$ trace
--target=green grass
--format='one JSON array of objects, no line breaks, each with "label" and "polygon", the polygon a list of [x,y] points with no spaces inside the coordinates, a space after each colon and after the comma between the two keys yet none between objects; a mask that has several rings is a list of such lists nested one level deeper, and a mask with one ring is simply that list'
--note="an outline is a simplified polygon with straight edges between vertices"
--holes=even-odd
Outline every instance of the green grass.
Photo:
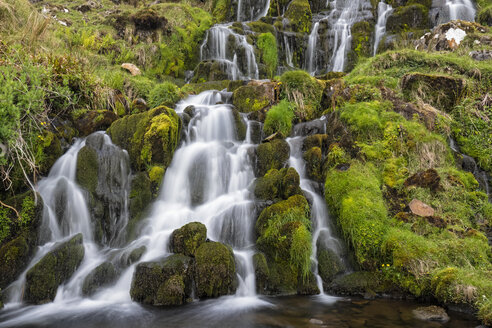
[{"label": "green grass", "polygon": [[289,136],[291,131],[292,125],[292,121],[295,115],[294,112],[294,106],[286,100],[283,100],[276,105],[270,108],[266,116],[265,122],[263,128],[264,133],[268,136],[273,134],[277,132],[285,137]]}]

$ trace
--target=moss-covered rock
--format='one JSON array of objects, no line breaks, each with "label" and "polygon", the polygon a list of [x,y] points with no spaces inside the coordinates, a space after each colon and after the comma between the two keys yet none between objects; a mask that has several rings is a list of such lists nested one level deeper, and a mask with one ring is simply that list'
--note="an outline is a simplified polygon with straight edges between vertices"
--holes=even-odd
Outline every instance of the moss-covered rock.
[{"label": "moss-covered rock", "polygon": [[242,141],[246,139],[247,126],[240,114],[234,107],[232,110],[232,113],[236,132],[236,136],[237,140]]},{"label": "moss-covered rock", "polygon": [[255,228],[258,236],[257,243],[257,247],[265,255],[268,265],[269,276],[266,282],[265,292],[273,294],[292,294],[305,291],[309,283],[310,268],[311,242],[309,207],[306,198],[300,195],[295,195],[285,200],[281,201],[266,208],[262,211],[256,223]]},{"label": "moss-covered rock", "polygon": [[291,30],[295,32],[302,33],[309,33],[312,25],[312,14],[309,2],[308,0],[293,0],[289,5],[285,13],[284,17],[288,19],[290,24]]},{"label": "moss-covered rock", "polygon": [[137,265],[133,277],[130,293],[132,300],[140,303],[158,306],[165,305],[179,305],[184,304],[191,295],[192,289],[192,284],[193,262],[191,258],[180,254],[176,254],[159,261],[151,262],[144,262]]},{"label": "moss-covered rock", "polygon": [[91,193],[95,193],[96,189],[98,185],[99,167],[98,156],[97,152],[93,147],[84,146],[79,152],[77,156],[77,161],[76,180],[79,185]]},{"label": "moss-covered rock", "polygon": [[118,117],[114,112],[106,110],[95,110],[93,111],[89,111],[81,117],[75,121],[75,127],[79,132],[81,136],[86,136],[94,132],[98,131],[105,130],[111,126],[111,125]]},{"label": "moss-covered rock", "polygon": [[323,157],[322,152],[320,147],[314,147],[304,152],[303,157],[306,163],[306,172],[308,177],[312,180],[322,182],[323,180]]},{"label": "moss-covered rock", "polygon": [[430,23],[428,15],[429,8],[421,4],[410,4],[410,5],[398,7],[390,16],[387,21],[387,31],[390,33],[397,33],[406,32],[413,29],[425,29],[430,27]]},{"label": "moss-covered rock", "polygon": [[113,264],[109,262],[104,262],[91,271],[87,277],[84,280],[82,288],[83,295],[91,295],[95,293],[100,287],[106,286],[114,282],[117,277],[117,273],[115,268]]},{"label": "moss-covered rock", "polygon": [[254,193],[256,198],[263,200],[268,200],[287,199],[292,196],[298,194],[302,194],[302,190],[300,188],[300,176],[294,168],[290,167],[291,168],[282,168],[281,170],[273,169],[269,170],[264,176],[256,180]]},{"label": "moss-covered rock", "polygon": [[107,131],[114,143],[123,148],[128,150],[132,166],[139,171],[147,165],[162,165],[166,167],[170,164],[172,157],[180,139],[181,133],[181,121],[178,115],[171,109],[165,106],[161,106],[144,113],[127,116],[114,122]]},{"label": "moss-covered rock", "polygon": [[371,40],[374,32],[374,24],[367,21],[360,21],[362,22],[357,22],[352,26],[351,31],[352,36],[351,41],[351,50],[347,56],[348,60],[347,67],[345,67],[345,71],[350,71],[355,65],[360,58],[367,57],[371,57],[373,48],[372,45],[373,40]]},{"label": "moss-covered rock", "polygon": [[353,295],[371,297],[377,294],[398,292],[399,290],[392,282],[388,280],[379,272],[358,271],[353,273],[336,278],[328,287],[329,291],[337,295],[348,296],[355,296]]},{"label": "moss-covered rock", "polygon": [[234,258],[232,250],[225,245],[217,242],[205,242],[197,250],[195,254],[196,261],[195,280],[198,297],[217,297],[234,293],[236,286],[236,271]]},{"label": "moss-covered rock", "polygon": [[274,83],[261,83],[260,84],[252,83],[238,88],[234,91],[233,96],[233,103],[236,108],[241,112],[249,113],[258,111],[263,110],[271,106],[275,101],[275,88]]},{"label": "moss-covered rock", "polygon": [[231,78],[227,72],[227,66],[223,63],[219,61],[211,60],[207,60],[205,61],[201,61],[197,66],[194,71],[194,75],[191,81],[193,83],[200,83],[204,82],[217,81],[228,80]]},{"label": "moss-covered rock", "polygon": [[9,283],[13,282],[26,266],[27,266],[32,250],[23,234],[7,243],[0,248],[0,273],[1,271],[0,280],[0,287],[5,288]]},{"label": "moss-covered rock", "polygon": [[46,255],[35,265],[27,272],[24,297],[24,301],[28,303],[40,304],[53,301],[56,295],[58,286],[69,280],[73,273],[77,270],[83,259],[85,251],[82,244],[83,240],[82,234],[78,234],[67,241],[60,244]]},{"label": "moss-covered rock", "polygon": [[185,225],[179,229],[174,230],[170,238],[170,248],[172,252],[177,253],[181,253],[185,255],[194,257],[197,250],[206,240],[207,236],[207,230],[205,225],[199,222],[192,222]]},{"label": "moss-covered rock", "polygon": [[290,148],[288,144],[285,140],[281,139],[276,139],[270,142],[260,144],[256,149],[257,160],[255,166],[256,176],[264,176],[268,170],[273,169],[281,169],[286,163],[289,158],[290,154]]},{"label": "moss-covered rock", "polygon": [[336,276],[344,271],[344,266],[339,257],[335,254],[333,250],[323,247],[318,247],[317,253],[318,265],[318,272],[322,279],[324,283],[330,283]]},{"label": "moss-covered rock", "polygon": [[262,253],[256,253],[253,257],[253,263],[255,271],[256,287],[257,293],[262,294],[266,293],[266,289],[269,283],[268,284],[269,275],[270,275],[268,266],[265,255]]},{"label": "moss-covered rock", "polygon": [[434,75],[419,73],[410,73],[402,77],[401,82],[401,86],[404,96],[409,100],[419,98],[436,107],[449,112],[462,98],[466,89],[466,84],[464,79],[443,75]]}]

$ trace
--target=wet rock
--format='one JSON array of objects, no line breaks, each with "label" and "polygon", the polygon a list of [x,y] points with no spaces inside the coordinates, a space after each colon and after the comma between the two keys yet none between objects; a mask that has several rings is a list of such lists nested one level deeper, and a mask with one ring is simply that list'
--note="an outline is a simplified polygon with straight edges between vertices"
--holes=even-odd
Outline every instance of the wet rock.
[{"label": "wet rock", "polygon": [[260,144],[256,149],[256,155],[257,159],[255,167],[255,172],[257,176],[264,176],[268,170],[273,169],[281,169],[286,163],[289,158],[290,154],[290,148],[288,144],[285,140],[281,139],[276,139],[270,142]]},{"label": "wet rock", "polygon": [[412,214],[423,217],[426,217],[433,216],[435,212],[433,208],[419,200],[415,199],[413,199],[408,205]]},{"label": "wet rock", "polygon": [[256,287],[257,293],[261,294],[265,293],[266,288],[268,284],[269,270],[267,262],[264,253],[256,253],[253,257],[253,263],[255,271]]},{"label": "wet rock", "polygon": [[124,69],[130,72],[132,76],[137,76],[142,74],[140,70],[136,65],[129,63],[124,63],[120,66]]},{"label": "wet rock", "polygon": [[398,7],[388,18],[386,28],[389,33],[398,33],[408,31],[408,29],[424,29],[430,27],[430,22],[428,16],[428,8],[421,4],[409,4],[411,5],[402,6]]},{"label": "wet rock", "polygon": [[271,82],[261,82],[253,81],[247,85],[238,87],[233,93],[233,105],[241,112],[249,113],[250,112],[254,112],[266,109],[275,103],[275,83]]},{"label": "wet rock", "polygon": [[423,188],[428,188],[432,191],[435,192],[441,189],[440,182],[440,177],[438,173],[435,169],[426,169],[428,170],[418,172],[413,175],[405,180],[404,187],[415,186]]},{"label": "wet rock", "polygon": [[142,214],[146,209],[152,200],[153,196],[151,186],[151,181],[146,172],[137,172],[133,177],[131,182],[130,199],[129,209],[130,213],[130,221],[138,220]]},{"label": "wet rock", "polygon": [[254,193],[256,198],[263,200],[268,200],[287,199],[292,196],[298,194],[302,194],[302,190],[300,188],[300,176],[294,168],[290,167],[291,168],[282,168],[281,170],[273,169],[269,170],[264,176],[256,180]]},{"label": "wet rock", "polygon": [[293,129],[293,135],[296,136],[309,136],[319,134],[325,134],[326,132],[326,122],[328,122],[324,119],[316,119],[311,121],[299,123],[294,126]]},{"label": "wet rock", "polygon": [[478,61],[491,60],[492,58],[492,50],[479,50],[477,51],[471,51],[469,54],[469,56],[473,59]]},{"label": "wet rock", "polygon": [[195,69],[193,79],[190,81],[193,83],[197,83],[200,81],[208,81],[206,82],[214,81],[218,81],[229,80],[229,76],[227,72],[228,68],[224,62],[212,60],[206,60],[199,63]]},{"label": "wet rock", "polygon": [[436,321],[445,322],[449,321],[449,317],[444,309],[440,307],[436,306],[430,306],[428,307],[420,307],[412,311],[414,315],[417,319],[428,321]]},{"label": "wet rock", "polygon": [[323,280],[324,283],[329,283],[338,275],[342,273],[345,269],[343,264],[340,259],[333,250],[327,248],[319,245],[317,250],[318,266],[318,270],[319,274]]},{"label": "wet rock", "polygon": [[244,141],[246,137],[247,127],[245,122],[241,116],[241,115],[236,109],[232,109],[232,113],[234,121],[234,125],[236,130],[236,137],[238,141]]},{"label": "wet rock", "polygon": [[130,293],[132,300],[137,302],[156,306],[171,305],[179,305],[184,304],[191,295],[192,291],[192,284],[193,262],[191,258],[180,254],[175,254],[159,261],[149,262],[144,262],[137,265],[133,278]]},{"label": "wet rock", "polygon": [[106,110],[98,110],[96,111],[90,111],[83,115],[82,117],[75,121],[75,128],[79,131],[81,136],[86,136],[92,133],[97,131],[106,130],[118,117],[114,112]]},{"label": "wet rock", "polygon": [[306,165],[306,172],[309,179],[320,182],[324,181],[323,180],[323,157],[322,152],[320,147],[314,147],[304,152],[303,157],[305,161]]},{"label": "wet rock", "polygon": [[412,99],[417,96],[432,105],[443,110],[449,110],[456,105],[463,95],[466,89],[466,83],[464,79],[443,75],[434,75],[419,73],[410,73],[403,76],[401,80],[401,86],[404,96],[408,99]]},{"label": "wet rock", "polygon": [[325,134],[313,134],[315,135],[310,135],[305,138],[303,142],[303,147],[301,148],[305,151],[307,151],[313,148],[313,147],[317,147],[321,149],[323,153],[328,149],[328,136]]},{"label": "wet rock", "polygon": [[262,125],[260,122],[256,121],[250,121],[249,124],[250,133],[251,143],[256,144],[260,144],[262,140],[263,137],[262,132]]},{"label": "wet rock", "polygon": [[27,272],[24,299],[25,302],[33,304],[42,304],[48,302],[53,301],[56,295],[58,286],[69,280],[81,263],[83,259],[85,251],[82,244],[83,238],[82,234],[78,234],[67,241],[62,243],[46,255],[35,265]]},{"label": "wet rock", "polygon": [[181,253],[185,255],[194,257],[197,250],[206,240],[207,236],[207,229],[205,225],[199,222],[192,222],[185,225],[179,229],[174,230],[170,238],[170,248],[172,252],[177,253]]},{"label": "wet rock", "polygon": [[96,267],[84,280],[82,288],[83,295],[92,295],[101,287],[107,286],[115,281],[117,277],[117,273],[115,268],[113,264],[109,262],[105,262]]},{"label": "wet rock", "polygon": [[195,276],[196,289],[198,297],[217,297],[234,293],[236,289],[236,270],[234,258],[232,250],[227,246],[218,242],[205,242],[197,250],[195,254],[196,263]]}]

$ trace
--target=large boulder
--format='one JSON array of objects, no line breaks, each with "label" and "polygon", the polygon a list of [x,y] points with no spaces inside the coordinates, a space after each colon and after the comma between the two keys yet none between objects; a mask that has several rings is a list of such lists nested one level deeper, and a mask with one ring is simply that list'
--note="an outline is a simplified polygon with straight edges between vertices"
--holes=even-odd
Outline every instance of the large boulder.
[{"label": "large boulder", "polygon": [[24,297],[25,302],[33,304],[41,304],[53,301],[56,295],[58,286],[69,280],[73,274],[78,268],[84,257],[85,250],[83,244],[83,238],[82,234],[77,234],[68,240],[60,244],[47,254],[27,272]]},{"label": "large boulder", "polygon": [[185,255],[194,257],[198,248],[206,241],[207,235],[207,229],[205,225],[201,223],[197,222],[192,222],[185,225],[179,229],[174,230],[171,236],[170,241],[170,248],[173,253],[180,253]]},{"label": "large boulder", "polygon": [[260,111],[268,108],[275,103],[275,83],[271,82],[263,82],[259,83],[254,80],[247,85],[241,86],[234,91],[233,96],[233,103],[236,108],[241,112],[247,113]]},{"label": "large boulder", "polygon": [[106,286],[114,282],[117,277],[117,273],[115,268],[113,264],[109,262],[104,262],[91,271],[87,277],[84,280],[82,288],[83,295],[91,295],[95,293],[100,287]]},{"label": "large boulder", "polygon": [[197,296],[201,298],[206,297],[217,297],[234,293],[236,288],[236,273],[235,262],[232,250],[227,246],[218,242],[205,242],[197,250],[195,256],[196,261],[195,280],[197,292]]},{"label": "large boulder", "polygon": [[271,169],[280,169],[284,167],[289,158],[290,154],[290,148],[288,144],[285,140],[281,139],[276,139],[269,142],[260,144],[256,149],[256,157],[257,159],[255,167],[255,172],[257,176],[263,176]]},{"label": "large boulder", "polygon": [[183,304],[191,297],[192,291],[192,282],[193,262],[191,258],[180,254],[175,254],[159,261],[149,262],[145,262],[138,264],[135,270],[132,282],[130,293],[132,300],[145,304],[157,306],[162,306],[179,305]]},{"label": "large boulder", "polygon": [[302,33],[309,33],[312,25],[312,14],[310,5],[308,0],[293,0],[289,5],[285,14],[285,18],[287,18],[289,22],[290,29],[295,32]]},{"label": "large boulder", "polygon": [[182,123],[178,115],[171,109],[164,106],[160,106],[147,112],[126,116],[114,122],[107,131],[114,143],[124,149],[128,150],[132,167],[138,171],[149,165],[160,165],[167,167],[170,163],[180,140]]}]

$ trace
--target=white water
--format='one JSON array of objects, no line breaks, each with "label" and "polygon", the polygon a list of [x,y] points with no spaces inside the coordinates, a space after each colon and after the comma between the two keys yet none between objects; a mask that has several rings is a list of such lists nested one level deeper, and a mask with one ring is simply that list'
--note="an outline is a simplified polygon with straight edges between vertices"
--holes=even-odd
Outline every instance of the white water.
[{"label": "white water", "polygon": [[316,73],[316,53],[317,41],[319,37],[318,34],[319,26],[319,22],[316,22],[313,27],[308,40],[308,46],[306,52],[306,69],[311,75],[315,75]]},{"label": "white water", "polygon": [[287,141],[290,147],[290,151],[289,166],[295,168],[300,177],[300,186],[304,192],[308,193],[312,197],[311,218],[313,226],[312,241],[312,252],[311,256],[312,270],[316,278],[317,286],[320,291],[320,299],[325,302],[334,302],[338,298],[324,294],[323,282],[321,277],[318,272],[318,265],[317,252],[318,242],[322,242],[324,246],[331,250],[341,259],[342,257],[342,249],[340,241],[333,235],[329,225],[329,213],[322,195],[316,190],[316,182],[309,180],[306,176],[305,162],[302,155],[302,146],[304,137],[296,137],[292,138],[288,138]]},{"label": "white water", "polygon": [[260,0],[260,2],[256,2],[253,0],[238,0],[237,13],[237,21],[255,21],[267,15],[270,5],[270,0],[264,1]]},{"label": "white water", "polygon": [[449,20],[454,20],[458,19],[470,21],[474,21],[475,17],[476,11],[473,4],[471,0],[446,0],[446,6],[449,13]]},{"label": "white water", "polygon": [[[230,28],[231,24],[217,24],[208,30],[205,38],[200,48],[200,60],[214,60],[218,62],[222,65],[222,69],[227,73],[229,79],[235,80],[240,79],[259,79],[259,71],[254,52],[254,47],[248,43],[246,37],[233,32]],[[237,59],[240,57],[245,59],[242,61]]]},{"label": "white water", "polygon": [[389,17],[393,11],[392,5],[387,4],[382,0],[378,5],[378,18],[377,23],[375,27],[375,37],[373,49],[373,56],[375,56],[377,52],[380,42],[386,32],[386,24]]}]

